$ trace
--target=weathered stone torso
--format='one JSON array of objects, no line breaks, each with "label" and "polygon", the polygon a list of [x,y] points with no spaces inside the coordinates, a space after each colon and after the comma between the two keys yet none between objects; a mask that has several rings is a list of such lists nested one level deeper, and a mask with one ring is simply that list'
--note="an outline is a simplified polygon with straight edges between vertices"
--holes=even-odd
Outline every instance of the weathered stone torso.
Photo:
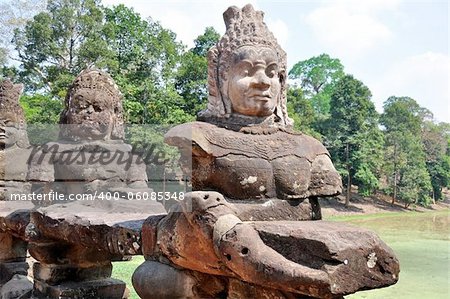
[{"label": "weathered stone torso", "polygon": [[314,196],[330,196],[338,194],[341,190],[341,180],[330,159],[328,152],[320,142],[309,136],[281,130],[256,134],[236,132],[202,122],[194,122],[181,125],[174,128],[166,134],[166,142],[180,148],[185,155],[189,155],[187,148],[192,146],[192,182],[194,190],[203,190],[212,189],[219,192],[232,199],[261,199],[268,198],[291,199],[302,199]]},{"label": "weathered stone torso", "polygon": [[113,191],[119,188],[131,187],[140,188],[147,188],[146,181],[147,181],[146,166],[143,161],[137,162],[137,157],[133,153],[130,145],[119,141],[115,142],[93,141],[84,143],[68,143],[63,142],[46,144],[45,146],[31,155],[30,169],[28,175],[29,181],[50,182],[55,182],[54,185],[65,189],[60,191],[71,193],[82,193],[97,190],[102,191]]}]

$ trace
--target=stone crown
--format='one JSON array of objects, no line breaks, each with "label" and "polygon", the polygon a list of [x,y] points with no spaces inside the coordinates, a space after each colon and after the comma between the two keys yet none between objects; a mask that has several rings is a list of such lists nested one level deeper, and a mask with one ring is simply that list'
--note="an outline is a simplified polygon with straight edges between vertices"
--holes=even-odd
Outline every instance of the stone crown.
[{"label": "stone crown", "polygon": [[73,94],[76,90],[80,89],[84,89],[99,90],[106,92],[111,98],[116,100],[120,98],[121,94],[117,86],[114,82],[112,78],[106,73],[96,69],[88,69],[81,72],[74,81],[69,91]]}]

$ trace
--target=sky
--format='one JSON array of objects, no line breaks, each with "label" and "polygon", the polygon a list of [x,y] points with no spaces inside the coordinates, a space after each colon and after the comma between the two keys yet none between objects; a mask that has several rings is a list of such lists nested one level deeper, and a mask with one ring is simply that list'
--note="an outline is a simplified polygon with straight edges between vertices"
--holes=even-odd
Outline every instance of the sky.
[{"label": "sky", "polygon": [[372,91],[372,99],[378,111],[382,112],[383,102],[391,96],[408,96],[416,100],[421,106],[429,109],[434,115],[436,121],[450,122],[450,107],[449,90],[450,86],[449,23],[450,6],[448,0],[259,0],[102,0],[102,4],[109,6],[121,4],[131,7],[144,18],[151,18],[176,33],[178,40],[191,48],[195,38],[202,34],[207,26],[212,26],[222,35],[225,31],[222,14],[231,4],[240,7],[250,3],[256,8],[265,12],[265,21],[268,27],[274,34],[288,55],[288,69],[298,62],[327,52],[332,58],[338,58],[345,67],[344,71],[362,81]]},{"label": "sky", "polygon": [[346,72],[351,74],[368,86],[372,93],[372,99],[380,113],[384,102],[390,96],[410,96],[422,106],[432,111],[436,120],[450,122],[449,79],[450,60],[449,55],[449,5],[447,0],[336,0],[332,1],[312,0],[283,0],[279,1],[249,0],[226,1],[222,0],[194,0],[188,1],[174,0],[156,1],[134,0],[102,0],[105,5],[116,5],[121,3],[133,8],[144,17],[150,17],[176,33],[179,40],[191,47],[195,38],[203,33],[206,26],[212,26],[222,35],[225,30],[222,14],[231,4],[241,7],[248,3],[265,12],[265,21],[287,53],[289,70],[297,62],[325,53],[341,60]]}]

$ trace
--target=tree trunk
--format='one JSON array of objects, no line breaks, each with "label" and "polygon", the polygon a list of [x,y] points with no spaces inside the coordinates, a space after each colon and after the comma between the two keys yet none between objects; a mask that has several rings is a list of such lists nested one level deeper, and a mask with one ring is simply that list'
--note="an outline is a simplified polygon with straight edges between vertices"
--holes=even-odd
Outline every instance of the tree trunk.
[{"label": "tree trunk", "polygon": [[391,204],[393,206],[396,200],[397,194],[397,158],[397,145],[395,142],[394,147],[394,177],[393,182],[394,180],[393,196]]},{"label": "tree trunk", "polygon": [[348,207],[349,205],[350,198],[351,194],[351,177],[350,172],[349,153],[349,145],[347,142],[346,147],[346,154],[347,174],[347,191],[345,201],[345,207]]}]

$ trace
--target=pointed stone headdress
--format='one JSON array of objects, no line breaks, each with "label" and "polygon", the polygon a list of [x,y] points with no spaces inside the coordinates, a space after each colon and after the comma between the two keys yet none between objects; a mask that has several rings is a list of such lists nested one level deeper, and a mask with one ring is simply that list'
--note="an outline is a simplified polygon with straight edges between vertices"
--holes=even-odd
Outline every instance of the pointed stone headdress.
[{"label": "pointed stone headdress", "polygon": [[26,122],[24,112],[19,103],[19,99],[23,89],[23,84],[14,84],[8,79],[0,80],[0,118],[2,125],[2,130],[9,130],[5,127],[13,128],[14,133],[8,138],[14,138],[9,141],[21,148],[29,146],[28,136],[26,129]]},{"label": "pointed stone headdress", "polygon": [[232,112],[231,102],[228,96],[226,88],[228,79],[227,75],[234,53],[241,47],[245,46],[268,47],[274,50],[277,56],[280,70],[279,74],[281,86],[281,90],[276,109],[274,113],[278,123],[283,126],[288,126],[292,125],[292,120],[287,116],[286,99],[286,53],[280,46],[274,36],[268,29],[263,20],[264,14],[262,11],[255,11],[252,5],[249,4],[241,9],[234,6],[228,8],[223,15],[226,27],[226,32],[215,47],[211,48],[208,53],[208,86],[209,92],[207,109],[200,112],[199,118],[206,119],[210,117],[215,118],[227,118],[231,116]]},{"label": "pointed stone headdress", "polygon": [[20,124],[25,124],[25,118],[23,110],[19,104],[19,98],[22,92],[23,88],[23,84],[13,84],[9,79],[5,79],[0,82],[0,110],[2,114],[7,114],[15,123]]}]

